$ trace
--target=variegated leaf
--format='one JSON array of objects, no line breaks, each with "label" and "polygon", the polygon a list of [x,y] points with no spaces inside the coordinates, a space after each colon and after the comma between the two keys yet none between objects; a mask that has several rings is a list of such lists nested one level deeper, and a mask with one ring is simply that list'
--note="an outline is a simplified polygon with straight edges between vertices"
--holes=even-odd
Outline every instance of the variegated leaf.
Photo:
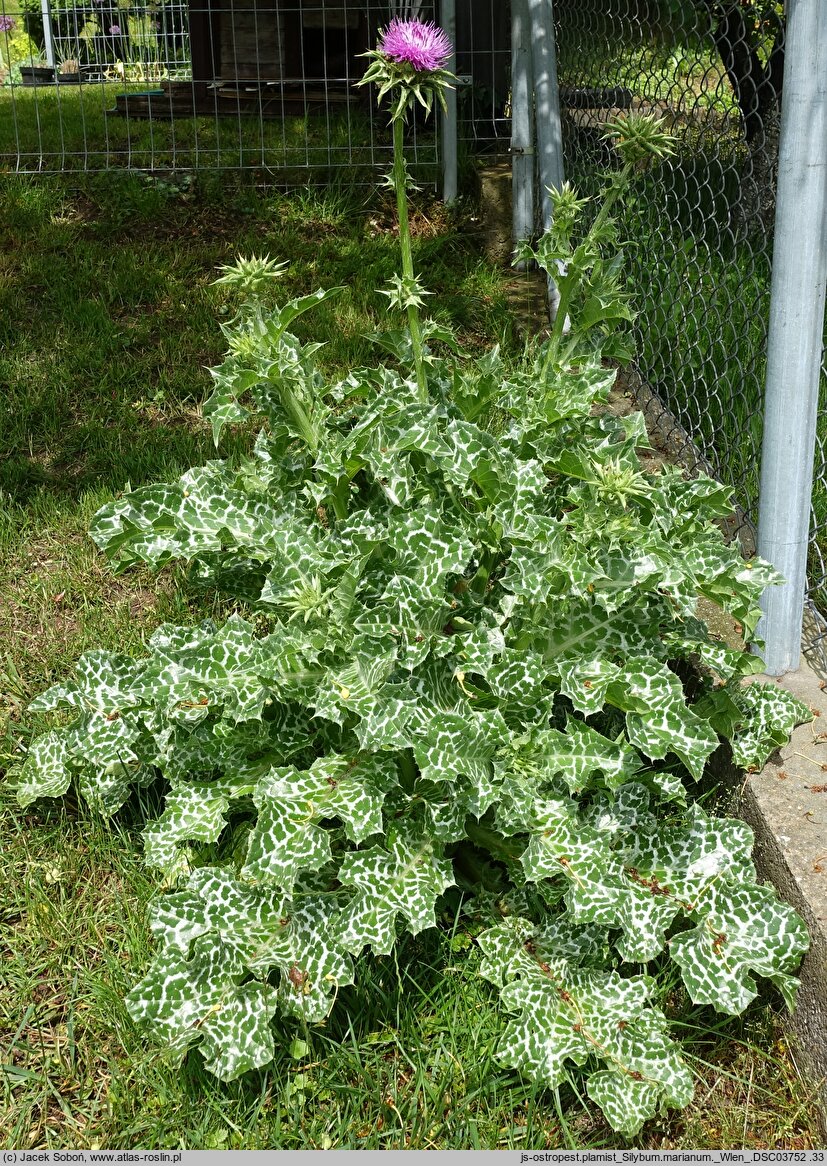
[{"label": "variegated leaf", "polygon": [[719,743],[717,734],[710,725],[687,706],[686,697],[677,676],[658,660],[645,658],[630,661],[614,688],[614,703],[627,711],[627,731],[630,742],[653,759],[660,759],[671,753],[677,755],[696,779],[701,778],[707,760]]},{"label": "variegated leaf", "polygon": [[523,743],[519,741],[513,764],[522,772],[530,772],[542,781],[549,781],[558,777],[563,780],[571,793],[578,793],[591,785],[593,775],[599,774],[608,788],[614,789],[633,779],[643,765],[641,759],[635,750],[621,737],[613,742],[585,723],[570,717],[564,731],[549,729],[534,730]]},{"label": "variegated leaf", "polygon": [[439,514],[429,509],[410,512],[395,519],[389,530],[388,545],[396,552],[400,566],[405,568],[405,574],[423,588],[435,588],[443,581],[446,575],[463,573],[475,549],[465,533],[449,525]]},{"label": "variegated leaf", "polygon": [[84,654],[75,667],[75,679],[68,684],[53,686],[33,701],[30,706],[31,710],[49,710],[64,707],[70,707],[85,711],[107,714],[116,713],[140,703],[140,679],[143,663],[126,656],[98,650]]},{"label": "variegated leaf", "polygon": [[791,1002],[796,983],[791,976],[809,945],[808,929],[793,909],[779,900],[772,889],[749,882],[710,881],[699,906],[700,921],[697,927],[673,937],[670,943],[670,954],[679,966],[691,998],[697,1003],[710,1004],[720,1012],[739,1013],[754,999],[758,990],[752,975],[760,974],[773,980]]},{"label": "variegated leaf", "polygon": [[258,981],[242,982],[245,972],[235,953],[209,935],[194,941],[190,959],[173,950],[164,951],[145,977],[126,997],[127,1009],[134,1020],[148,1022],[156,1034],[181,1055],[193,1044],[200,1045],[208,1069],[224,1080],[232,1080],[249,1070],[268,1064],[275,1053],[270,1021],[277,1008],[277,996],[274,989]]},{"label": "variegated leaf", "polygon": [[312,1023],[324,1019],[339,988],[352,982],[353,972],[350,959],[335,938],[340,909],[337,897],[323,896],[315,900],[301,899],[291,903],[278,889],[245,885],[226,870],[206,867],[191,874],[187,890],[161,898],[153,907],[151,929],[169,950],[186,955],[193,943],[206,934],[222,944],[225,950],[253,974],[264,977],[271,968],[279,971],[278,997],[281,1008]]},{"label": "variegated leaf", "polygon": [[317,760],[306,773],[290,768],[275,768],[259,780],[252,794],[259,813],[249,838],[247,856],[241,875],[249,882],[277,885],[289,894],[300,870],[318,870],[331,858],[329,831],[320,823],[334,817],[341,820],[350,839],[357,843],[383,829],[382,806],[386,793],[396,782],[396,767],[392,758],[375,756],[349,758],[330,756]]},{"label": "variegated leaf", "polygon": [[434,902],[454,880],[450,863],[441,857],[431,838],[411,827],[405,836],[390,836],[387,849],[378,847],[346,854],[340,867],[338,878],[343,885],[356,887],[357,894],[344,910],[341,927],[341,940],[347,950],[357,955],[369,944],[376,954],[388,954],[396,939],[395,927],[397,915],[402,915],[410,932],[414,934],[436,924]]},{"label": "variegated leaf", "polygon": [[26,757],[16,788],[18,802],[24,808],[40,797],[59,797],[67,791],[71,783],[72,772],[68,763],[68,751],[65,733],[58,729],[37,738],[33,743]]},{"label": "variegated leaf", "polygon": [[178,866],[180,843],[194,841],[212,843],[217,841],[227,824],[226,816],[231,800],[253,793],[253,783],[240,780],[225,779],[211,782],[177,782],[167,794],[163,815],[143,831],[144,851],[147,864],[161,869],[169,875],[175,872]]},{"label": "variegated leaf", "polygon": [[564,1079],[567,1060],[580,1065],[595,1056],[607,1066],[588,1078],[590,1096],[601,1106],[613,1127],[631,1135],[664,1103],[685,1107],[694,1093],[691,1075],[681,1060],[678,1047],[667,1038],[665,1017],[650,1004],[651,983],[642,977],[623,979],[617,973],[594,970],[572,962],[555,941],[554,931],[547,937],[524,920],[510,920],[482,934],[478,940],[485,956],[480,972],[499,985],[503,1007],[519,1015],[508,1025],[498,1048],[498,1059],[554,1087]]},{"label": "variegated leaf", "polygon": [[741,719],[735,727],[731,740],[734,761],[738,765],[748,770],[761,768],[774,750],[786,743],[797,724],[810,721],[813,715],[812,709],[785,689],[768,684],[754,683],[731,689],[731,695],[741,714]]},{"label": "variegated leaf", "polygon": [[481,815],[494,799],[496,788],[492,762],[497,749],[507,738],[508,732],[501,713],[464,710],[460,712],[441,712],[430,717],[423,731],[414,743],[414,753],[423,779],[431,781],[455,781],[458,776],[465,775],[477,792]]},{"label": "variegated leaf", "polygon": [[587,715],[597,712],[604,706],[609,687],[621,677],[622,671],[620,667],[612,662],[598,657],[592,658],[587,657],[556,662],[556,670],[559,676],[561,690],[571,701],[575,709]]}]

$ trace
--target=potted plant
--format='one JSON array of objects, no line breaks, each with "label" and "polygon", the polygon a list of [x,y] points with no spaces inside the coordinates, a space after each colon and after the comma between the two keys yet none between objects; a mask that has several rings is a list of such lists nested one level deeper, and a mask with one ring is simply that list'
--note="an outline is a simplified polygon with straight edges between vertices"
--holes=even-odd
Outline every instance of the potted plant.
[{"label": "potted plant", "polygon": [[80,67],[78,60],[74,57],[66,57],[60,61],[56,74],[56,79],[58,83],[78,83],[81,79]]},{"label": "potted plant", "polygon": [[50,65],[43,54],[37,54],[24,59],[19,64],[21,83],[25,86],[32,86],[53,84],[55,80],[55,68]]}]

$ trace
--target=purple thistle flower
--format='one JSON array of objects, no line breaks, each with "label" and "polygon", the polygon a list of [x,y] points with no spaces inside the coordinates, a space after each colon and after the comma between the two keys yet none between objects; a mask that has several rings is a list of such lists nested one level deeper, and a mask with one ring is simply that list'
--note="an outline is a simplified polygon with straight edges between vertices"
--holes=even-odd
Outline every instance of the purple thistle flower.
[{"label": "purple thistle flower", "polygon": [[110,28],[110,36],[121,36],[121,29],[119,25],[113,24]]},{"label": "purple thistle flower", "polygon": [[419,72],[432,72],[444,68],[452,53],[452,45],[446,34],[433,23],[415,19],[405,20],[397,17],[392,20],[380,39],[379,50],[384,56],[397,63],[407,63]]},{"label": "purple thistle flower", "polygon": [[15,28],[16,24],[15,20],[9,16],[4,15],[0,15],[0,33],[6,33],[10,32]]}]

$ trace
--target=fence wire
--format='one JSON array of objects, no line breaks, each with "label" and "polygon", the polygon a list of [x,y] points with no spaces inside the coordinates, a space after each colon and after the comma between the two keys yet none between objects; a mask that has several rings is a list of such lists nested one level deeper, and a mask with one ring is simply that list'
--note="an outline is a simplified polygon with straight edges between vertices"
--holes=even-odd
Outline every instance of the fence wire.
[{"label": "fence wire", "polygon": [[[29,172],[99,171],[119,167],[147,171],[202,169],[260,169],[266,178],[285,186],[336,181],[370,184],[388,166],[393,151],[386,115],[357,84],[367,66],[362,54],[376,43],[377,32],[395,14],[412,12],[433,19],[434,4],[419,0],[147,0],[69,0],[0,0],[0,171]],[[410,130],[410,156],[419,178],[436,183],[438,158],[434,125],[419,121]]]},{"label": "fence wire", "polygon": [[736,489],[747,526],[755,522],[771,254],[772,144],[764,133],[748,144],[733,87],[712,38],[709,18],[700,19],[701,6],[677,27],[663,17],[657,24],[635,3],[580,0],[577,5],[558,4],[558,48],[567,177],[589,193],[597,189],[602,169],[616,163],[602,137],[604,123],[628,108],[660,116],[677,141],[673,158],[640,175],[619,213],[631,287],[640,310],[637,340],[640,372],[709,460],[715,473]]},{"label": "fence wire", "polygon": [[[631,286],[641,313],[637,325],[637,367],[644,383],[669,410],[658,424],[669,453],[685,458],[687,437],[708,471],[732,486],[738,506],[737,530],[746,554],[755,552],[776,175],[784,47],[784,17],[781,6],[768,0],[686,0],[555,0],[566,176],[588,194],[597,191],[603,168],[617,164],[600,133],[605,121],[630,108],[662,117],[677,143],[673,158],[638,177],[631,197],[619,212]],[[827,666],[823,612],[827,613],[827,367],[823,367],[813,498],[811,548],[805,639],[812,660]]]},{"label": "fence wire", "polygon": [[[584,193],[596,195],[615,158],[601,136],[605,122],[629,107],[661,116],[676,139],[676,155],[658,168],[640,174],[620,214],[630,282],[640,308],[637,367],[627,376],[649,400],[666,406],[657,426],[668,453],[698,463],[733,487],[739,508],[736,530],[748,555],[755,549],[780,94],[784,48],[784,14],[779,0],[554,0],[566,174]],[[0,0],[0,172],[96,171],[120,167],[149,171],[252,168],[275,186],[338,182],[373,185],[392,157],[386,116],[356,84],[365,69],[361,54],[375,43],[377,31],[396,13],[440,19],[440,0],[63,0]],[[455,0],[460,141],[467,155],[504,152],[510,135],[511,14],[509,0]],[[826,625],[819,612],[827,612],[827,366],[823,368],[813,503],[807,627],[809,645],[827,669]],[[418,181],[438,184],[438,136],[431,121],[410,128],[410,154]]]},{"label": "fence wire", "polygon": [[808,656],[821,675],[827,678],[827,346],[822,354],[816,445],[813,473],[813,494],[811,512],[811,527],[804,634],[804,646]]}]

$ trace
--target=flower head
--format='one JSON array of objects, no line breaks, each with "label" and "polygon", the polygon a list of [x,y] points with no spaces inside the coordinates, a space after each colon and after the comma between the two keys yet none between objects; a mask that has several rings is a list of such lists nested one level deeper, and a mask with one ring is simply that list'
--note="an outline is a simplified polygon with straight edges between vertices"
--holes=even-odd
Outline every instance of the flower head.
[{"label": "flower head", "polygon": [[430,112],[434,96],[445,106],[444,92],[455,78],[444,68],[453,53],[451,42],[445,33],[431,22],[395,17],[381,35],[377,49],[364,54],[372,60],[360,84],[375,83],[378,88],[378,102],[391,92],[393,103],[391,121],[402,119],[413,102],[418,101],[426,111]]},{"label": "flower head", "polygon": [[121,27],[117,24],[113,24],[110,28],[110,36],[121,36]]},{"label": "flower head", "polygon": [[664,119],[633,112],[607,122],[604,127],[603,139],[611,142],[625,163],[642,164],[653,159],[664,159],[675,152],[676,139],[666,131]]},{"label": "flower head", "polygon": [[6,33],[11,32],[15,28],[16,22],[12,17],[5,15],[0,15],[0,33]]},{"label": "flower head", "polygon": [[452,54],[452,46],[446,34],[433,23],[414,19],[405,20],[397,17],[393,19],[380,38],[379,51],[395,63],[411,65],[417,72],[433,72],[444,68]]}]

